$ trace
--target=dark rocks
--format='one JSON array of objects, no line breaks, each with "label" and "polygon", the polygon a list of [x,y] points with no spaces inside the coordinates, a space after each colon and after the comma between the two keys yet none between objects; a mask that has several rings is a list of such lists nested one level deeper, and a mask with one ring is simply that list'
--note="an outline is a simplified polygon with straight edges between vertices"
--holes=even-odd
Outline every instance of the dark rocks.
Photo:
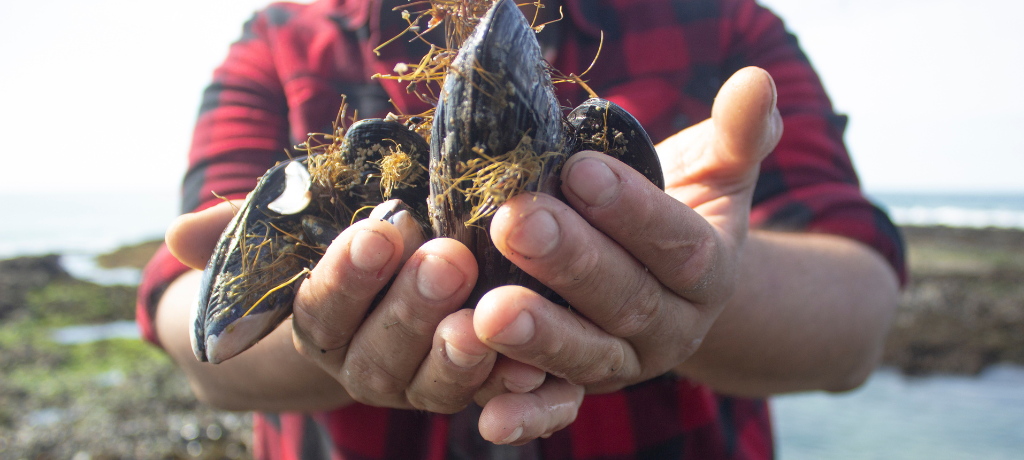
[{"label": "dark rocks", "polygon": [[144,267],[163,243],[163,240],[154,240],[140,243],[119,248],[109,253],[100,255],[96,257],[96,262],[99,267],[104,268],[114,268],[127,267],[141,269]]},{"label": "dark rocks", "polygon": [[884,364],[899,367],[904,373],[916,375],[935,373],[976,374],[989,365],[1002,362],[1024,365],[1024,232],[1014,230],[931,227],[904,227],[903,231],[909,246],[910,281],[901,294],[899,309],[885,347]]},{"label": "dark rocks", "polygon": [[129,320],[134,317],[135,288],[130,286],[102,286],[72,278],[60,267],[57,255],[0,260],[0,305],[4,307],[0,323],[0,458],[75,459],[214,459],[251,457],[251,416],[216,410],[197,401],[184,375],[162,351],[137,340],[119,339],[68,345],[53,342],[53,330],[65,326]]},{"label": "dark rocks", "polygon": [[59,256],[52,254],[38,257],[21,257],[5,260],[0,260],[0,320],[16,309],[24,305],[25,296],[30,290],[42,288],[53,281],[70,279],[69,274],[59,265]]}]

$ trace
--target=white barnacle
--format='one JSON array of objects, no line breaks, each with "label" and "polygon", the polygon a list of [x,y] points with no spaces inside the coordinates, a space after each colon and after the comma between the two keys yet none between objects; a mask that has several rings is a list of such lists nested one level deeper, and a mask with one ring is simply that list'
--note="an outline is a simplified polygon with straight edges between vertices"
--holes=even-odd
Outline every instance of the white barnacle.
[{"label": "white barnacle", "polygon": [[273,201],[267,205],[267,208],[282,215],[291,215],[296,214],[304,210],[309,205],[312,195],[310,191],[311,180],[309,172],[301,162],[297,161],[293,161],[285,167],[285,187],[283,192]]}]

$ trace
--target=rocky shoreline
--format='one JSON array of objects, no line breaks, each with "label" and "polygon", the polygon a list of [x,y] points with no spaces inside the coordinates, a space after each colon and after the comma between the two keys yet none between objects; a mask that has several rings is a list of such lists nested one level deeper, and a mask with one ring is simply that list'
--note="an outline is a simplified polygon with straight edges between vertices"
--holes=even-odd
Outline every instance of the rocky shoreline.
[{"label": "rocky shoreline", "polygon": [[[0,459],[137,459],[250,458],[251,415],[216,410],[196,401],[183,375],[163,352],[135,338],[56,344],[54,332],[64,327],[134,320],[135,286],[102,286],[72,278],[61,266],[58,256],[24,257],[0,261]],[[107,266],[138,265],[150,257],[156,246],[148,244],[149,254],[140,258],[138,248],[120,253],[130,257],[108,257]]]},{"label": "rocky shoreline", "polygon": [[884,364],[894,366],[910,376],[939,373],[956,374],[977,374],[990,364],[1001,363],[1024,365],[1024,232],[1004,229],[971,229],[936,227],[903,227],[902,231],[908,244],[909,281],[902,291],[899,308],[885,347]]},{"label": "rocky shoreline", "polygon": [[[250,458],[251,416],[215,410],[195,400],[184,377],[162,352],[135,339],[117,339],[75,344],[56,344],[52,339],[53,330],[68,326],[134,319],[134,286],[101,286],[72,278],[60,265],[58,255],[0,260],[0,458],[72,458],[77,460],[119,458]],[[886,345],[883,364],[899,368],[907,375],[948,374],[975,374],[994,363],[1024,364],[1024,236],[1024,231],[993,229],[963,229],[939,227],[904,227],[911,277],[901,294],[900,306]],[[109,268],[129,266],[140,268],[160,243],[148,242],[96,257],[97,264]]]}]

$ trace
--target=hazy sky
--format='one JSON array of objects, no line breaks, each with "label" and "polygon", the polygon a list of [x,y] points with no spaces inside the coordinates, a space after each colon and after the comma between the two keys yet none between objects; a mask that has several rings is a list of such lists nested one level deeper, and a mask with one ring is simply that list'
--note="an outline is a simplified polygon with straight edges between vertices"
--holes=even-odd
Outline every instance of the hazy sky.
[{"label": "hazy sky", "polygon": [[[242,25],[266,0],[178,0],[170,2],[38,0],[0,3],[0,108],[0,136],[6,145],[0,157],[5,166],[0,192],[96,190],[176,191],[185,168],[185,157],[201,92]],[[1024,191],[1024,91],[1020,82],[1024,73],[1024,2],[1017,0],[766,0],[800,38],[838,108],[852,117],[846,139],[867,191]]]}]

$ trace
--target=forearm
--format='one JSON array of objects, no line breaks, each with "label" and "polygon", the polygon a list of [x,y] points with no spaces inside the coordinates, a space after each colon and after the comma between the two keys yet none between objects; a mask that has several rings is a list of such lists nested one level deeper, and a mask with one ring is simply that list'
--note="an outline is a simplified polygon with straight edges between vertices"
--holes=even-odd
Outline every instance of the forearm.
[{"label": "forearm", "polygon": [[724,393],[752,396],[807,390],[843,391],[859,386],[877,364],[897,301],[898,287],[896,275],[883,258],[870,248],[852,240],[832,235],[752,231],[743,251],[737,290],[709,332],[698,351],[676,371]]},{"label": "forearm", "polygon": [[163,346],[186,374],[194,391],[199,399],[214,406],[230,410],[297,411],[325,410],[349,404],[352,400],[340,384],[310,361],[297,353],[293,345],[290,320],[285,322],[275,331],[249,350],[230,360],[216,365],[198,362],[193,354],[189,338],[189,311],[194,300],[200,278],[200,272],[192,270],[172,283],[161,299],[156,316],[156,327]]}]

